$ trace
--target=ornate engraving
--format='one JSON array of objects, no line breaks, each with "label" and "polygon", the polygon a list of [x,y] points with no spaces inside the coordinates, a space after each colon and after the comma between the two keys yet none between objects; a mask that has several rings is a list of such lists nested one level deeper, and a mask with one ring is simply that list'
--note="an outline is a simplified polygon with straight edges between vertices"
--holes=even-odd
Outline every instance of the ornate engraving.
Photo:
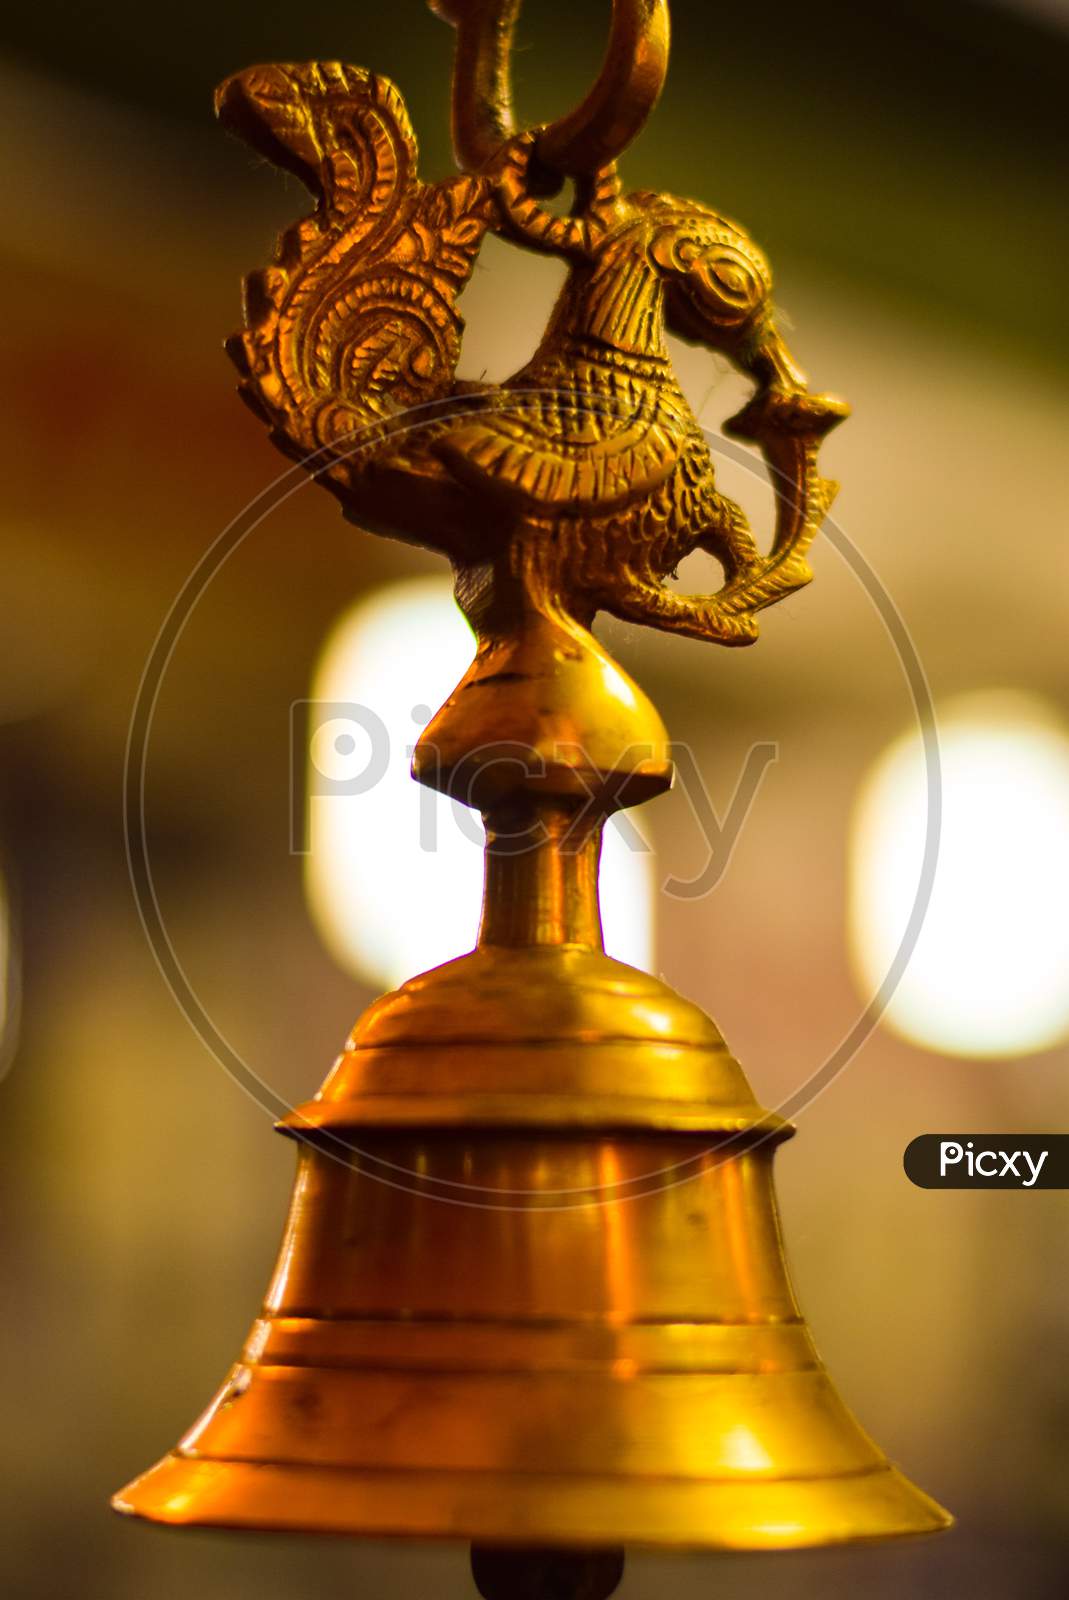
[{"label": "ornate engraving", "polygon": [[[296,173],[318,198],[316,213],[283,234],[273,265],[245,282],[246,332],[230,342],[246,399],[270,425],[275,442],[319,476],[360,526],[441,550],[461,569],[506,560],[535,603],[587,626],[599,609],[645,624],[731,645],[756,638],[755,613],[810,580],[805,554],[835,491],[816,469],[819,441],[847,412],[841,401],[809,393],[774,324],[768,261],[740,226],[701,204],[647,191],[623,195],[613,164],[579,178],[572,215],[555,216],[537,195],[544,184],[535,133],[508,136],[481,172],[431,185],[418,181],[416,141],[401,96],[387,80],[337,62],[253,68],[225,82],[217,99],[222,120],[274,162]],[[568,261],[569,276],[534,359],[500,387],[455,381],[463,323],[456,305],[487,229]],[[665,337],[668,330],[726,356],[756,381],[756,395],[726,430],[761,447],[776,489],[777,520],[767,553],[762,553],[740,507],[717,491],[711,450],[673,372]],[[684,596],[666,584],[683,559],[700,548],[723,566],[724,586],[715,594]]]}]

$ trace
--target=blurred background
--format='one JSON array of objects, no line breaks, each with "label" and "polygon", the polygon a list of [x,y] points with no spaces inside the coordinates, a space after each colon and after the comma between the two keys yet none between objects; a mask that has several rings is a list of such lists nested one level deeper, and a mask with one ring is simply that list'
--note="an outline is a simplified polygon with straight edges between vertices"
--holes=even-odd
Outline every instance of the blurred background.
[{"label": "blurred background", "polygon": [[[787,1245],[803,1307],[841,1392],[885,1450],[960,1518],[955,1532],[931,1543],[851,1553],[631,1560],[623,1600],[714,1595],[1053,1597],[1069,1577],[1069,1309],[1065,1195],[920,1192],[903,1177],[902,1150],[921,1131],[1053,1131],[1067,1126],[1069,703],[1065,293],[1069,6],[1053,1],[729,6],[674,0],[675,52],[664,102],[623,169],[631,184],[692,194],[743,220],[772,257],[791,344],[815,383],[850,397],[855,416],[827,447],[828,470],[844,483],[811,589],[766,616],[758,649],[731,653],[613,626],[602,635],[655,698],[724,817],[754,744],[776,745],[725,871],[709,894],[664,893],[708,865],[700,821],[682,789],[646,809],[650,850],[615,849],[609,937],[715,1015],[766,1104],[785,1099],[835,1052],[877,988],[913,897],[923,826],[914,711],[899,645],[911,638],[941,717],[946,844],[929,923],[890,1016],[804,1113],[777,1165]],[[4,1022],[0,1185],[8,1314],[0,1327],[6,1462],[0,1552],[3,1592],[22,1597],[455,1597],[472,1594],[464,1551],[161,1532],[112,1517],[108,1494],[168,1448],[204,1406],[238,1349],[268,1280],[289,1193],[293,1151],[203,1045],[164,986],[129,892],[121,813],[123,750],[141,671],[169,607],[205,550],[285,466],[236,399],[220,342],[239,322],[238,283],[306,198],[212,126],[213,83],[253,61],[341,57],[390,75],[403,89],[421,140],[423,175],[447,173],[450,34],[421,1],[186,4],[165,14],[128,3],[21,8],[9,18],[2,74],[4,380],[0,822]],[[467,947],[476,849],[443,814],[440,852],[420,851],[411,801],[357,811],[302,794],[305,750],[291,758],[291,705],[314,694],[379,701],[403,772],[406,746],[465,662],[437,562],[353,530],[311,485],[288,499],[236,548],[190,614],[160,692],[149,751],[145,812],[157,891],[176,959],[219,1032],[275,1096],[310,1094],[365,1003],[428,956],[413,932],[433,923],[433,960]],[[504,377],[532,351],[560,277],[556,265],[491,245],[467,293],[466,376]],[[608,6],[528,0],[517,64],[520,115],[538,121],[574,104],[594,75]],[[707,355],[680,349],[680,368],[704,423],[715,431],[742,391]],[[727,459],[722,483],[768,525],[769,493],[754,470]]]}]

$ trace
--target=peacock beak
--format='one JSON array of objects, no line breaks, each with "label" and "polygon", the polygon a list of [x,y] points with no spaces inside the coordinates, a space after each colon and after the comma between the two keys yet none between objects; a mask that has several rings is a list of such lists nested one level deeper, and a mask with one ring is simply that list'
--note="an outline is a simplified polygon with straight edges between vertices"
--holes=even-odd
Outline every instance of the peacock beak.
[{"label": "peacock beak", "polygon": [[795,362],[771,315],[764,322],[756,339],[751,346],[751,353],[746,364],[762,389],[776,389],[794,393],[804,391],[808,385],[806,375]]}]

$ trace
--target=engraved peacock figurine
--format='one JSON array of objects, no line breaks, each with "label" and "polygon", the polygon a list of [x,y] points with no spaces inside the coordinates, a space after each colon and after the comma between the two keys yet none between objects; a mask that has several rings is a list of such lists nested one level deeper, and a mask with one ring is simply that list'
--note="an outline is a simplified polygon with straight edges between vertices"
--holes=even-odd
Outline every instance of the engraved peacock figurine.
[{"label": "engraved peacock figurine", "polygon": [[[700,204],[646,191],[624,195],[612,163],[578,182],[572,215],[556,216],[537,195],[535,134],[508,136],[479,172],[430,185],[419,182],[415,137],[400,94],[387,80],[336,62],[252,68],[226,81],[217,98],[222,120],[276,164],[296,173],[318,198],[317,211],[282,235],[273,265],[245,282],[246,331],[228,346],[242,371],[242,394],[271,427],[273,438],[337,494],[348,517],[367,528],[444,551],[460,569],[507,557],[532,594],[548,596],[585,628],[599,609],[646,624],[732,645],[756,638],[755,612],[809,580],[805,554],[835,490],[815,468],[819,441],[847,412],[839,400],[809,394],[774,325],[769,264],[741,227]],[[569,275],[538,350],[525,367],[500,387],[456,382],[463,322],[456,307],[487,229],[566,259]],[[728,356],[757,382],[756,395],[727,428],[760,445],[773,475],[779,513],[769,553],[760,552],[740,508],[717,491],[710,447],[671,369],[666,330]],[[725,584],[717,594],[685,596],[664,581],[695,548],[712,553],[723,566]]]}]

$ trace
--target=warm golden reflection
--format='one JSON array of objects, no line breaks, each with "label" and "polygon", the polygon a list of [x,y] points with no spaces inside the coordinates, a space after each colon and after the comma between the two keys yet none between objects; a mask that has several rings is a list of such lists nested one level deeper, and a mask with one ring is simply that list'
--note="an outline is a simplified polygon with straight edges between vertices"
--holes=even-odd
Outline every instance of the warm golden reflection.
[{"label": "warm golden reflection", "polygon": [[[604,1145],[599,1152],[598,1161],[599,1190],[595,1200],[605,1237],[606,1276],[608,1280],[611,1310],[607,1319],[611,1324],[624,1324],[633,1320],[634,1312],[632,1275],[629,1261],[630,1241],[624,1207],[626,1203],[619,1198],[622,1173],[618,1152],[610,1145]],[[614,1372],[620,1375],[620,1364],[614,1363]],[[628,1364],[625,1358],[623,1367],[626,1373]]]}]

